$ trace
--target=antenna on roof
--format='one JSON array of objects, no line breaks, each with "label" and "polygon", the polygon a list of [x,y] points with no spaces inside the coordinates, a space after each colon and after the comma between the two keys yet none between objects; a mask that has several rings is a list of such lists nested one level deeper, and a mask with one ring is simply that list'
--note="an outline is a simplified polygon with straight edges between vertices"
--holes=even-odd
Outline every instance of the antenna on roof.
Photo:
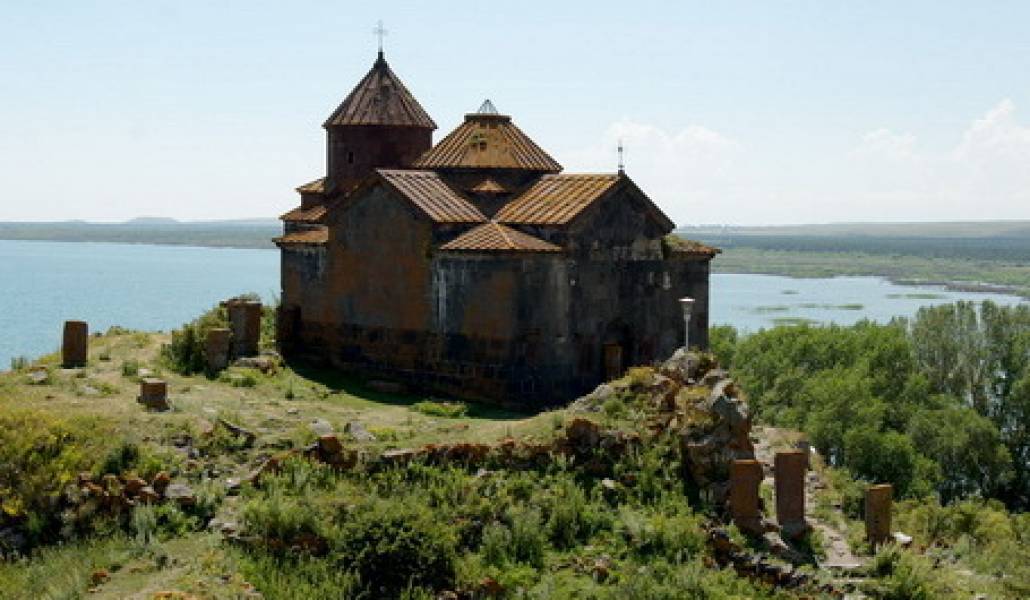
[{"label": "antenna on roof", "polygon": [[498,114],[498,111],[493,103],[487,98],[481,105],[477,111],[477,114],[487,114],[494,115]]},{"label": "antenna on roof", "polygon": [[389,32],[384,27],[383,21],[379,20],[376,27],[372,30],[373,34],[377,36],[378,40],[378,48],[379,56],[382,57],[383,56],[384,38]]},{"label": "antenna on roof", "polygon": [[618,171],[620,175],[624,173],[624,149],[621,137],[618,141],[617,151],[618,153]]}]

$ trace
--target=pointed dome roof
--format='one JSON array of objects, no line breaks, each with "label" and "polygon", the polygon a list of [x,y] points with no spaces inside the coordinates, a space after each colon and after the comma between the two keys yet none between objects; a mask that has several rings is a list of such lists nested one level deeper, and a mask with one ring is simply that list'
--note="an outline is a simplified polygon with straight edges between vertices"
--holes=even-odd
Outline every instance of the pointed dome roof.
[{"label": "pointed dome roof", "polygon": [[466,115],[463,123],[415,161],[414,166],[418,168],[439,169],[514,169],[550,173],[559,173],[563,167],[558,163],[513,123],[510,116],[498,114],[492,102],[487,100],[478,112]]},{"label": "pointed dome roof", "polygon": [[414,127],[436,129],[435,123],[388,65],[381,50],[372,68],[324,123],[322,127],[354,125],[384,125]]}]

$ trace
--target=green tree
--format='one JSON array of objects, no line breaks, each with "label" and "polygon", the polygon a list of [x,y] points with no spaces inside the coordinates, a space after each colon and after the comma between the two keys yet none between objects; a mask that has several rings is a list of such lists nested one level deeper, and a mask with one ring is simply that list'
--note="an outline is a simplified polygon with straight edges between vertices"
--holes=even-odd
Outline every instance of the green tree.
[{"label": "green tree", "polygon": [[1006,495],[1007,502],[1012,506],[1025,509],[1030,507],[1030,369],[1027,370],[1023,377],[1015,383],[1010,394],[1001,401],[996,422],[999,426],[1001,438],[1011,457],[1013,466],[1013,475],[1011,485]]},{"label": "green tree", "polygon": [[884,404],[872,395],[871,383],[862,370],[841,368],[819,372],[806,380],[800,401],[810,407],[805,420],[805,429],[809,434],[814,445],[834,465],[842,464],[845,453],[844,443],[847,432],[852,429],[880,430],[885,410]]},{"label": "green tree", "polygon": [[738,343],[739,335],[735,327],[728,325],[717,325],[709,328],[709,349],[716,357],[722,367],[727,368],[732,367],[736,348]]},{"label": "green tree", "polygon": [[935,465],[929,460],[918,453],[911,439],[904,434],[894,431],[881,432],[869,427],[861,427],[848,430],[844,437],[844,463],[855,476],[870,482],[882,482],[891,483],[899,497],[913,496],[918,497],[932,493],[934,484],[939,475]]},{"label": "green tree", "polygon": [[940,465],[942,477],[937,487],[943,503],[947,503],[957,499],[976,494],[990,496],[999,492],[1011,477],[1011,459],[1008,451],[1002,443],[997,429],[993,423],[970,408],[961,406],[955,401],[952,406],[943,409],[922,411],[913,417],[910,429],[911,438],[920,451]]}]

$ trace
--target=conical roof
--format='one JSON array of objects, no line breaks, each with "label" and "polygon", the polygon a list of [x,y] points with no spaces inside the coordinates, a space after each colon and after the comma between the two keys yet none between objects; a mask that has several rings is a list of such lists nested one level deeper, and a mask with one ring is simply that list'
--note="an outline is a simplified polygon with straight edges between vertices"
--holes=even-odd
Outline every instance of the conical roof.
[{"label": "conical roof", "polygon": [[513,123],[510,116],[497,114],[492,102],[486,101],[478,113],[467,114],[463,123],[415,161],[414,166],[418,168],[439,169],[514,169],[550,173],[560,172],[562,168],[558,163]]},{"label": "conical roof", "polygon": [[324,123],[323,127],[355,125],[382,125],[416,127],[436,129],[435,123],[388,65],[381,50],[372,68]]}]

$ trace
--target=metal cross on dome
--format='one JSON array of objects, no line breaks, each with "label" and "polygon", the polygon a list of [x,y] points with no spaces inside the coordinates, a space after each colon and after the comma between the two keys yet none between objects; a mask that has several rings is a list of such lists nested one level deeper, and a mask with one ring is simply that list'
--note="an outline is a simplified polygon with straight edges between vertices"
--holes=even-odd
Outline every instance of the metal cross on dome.
[{"label": "metal cross on dome", "polygon": [[378,37],[378,49],[381,54],[383,51],[383,45],[384,37],[388,35],[388,31],[384,27],[383,21],[379,20],[376,27],[372,30],[373,34]]}]

